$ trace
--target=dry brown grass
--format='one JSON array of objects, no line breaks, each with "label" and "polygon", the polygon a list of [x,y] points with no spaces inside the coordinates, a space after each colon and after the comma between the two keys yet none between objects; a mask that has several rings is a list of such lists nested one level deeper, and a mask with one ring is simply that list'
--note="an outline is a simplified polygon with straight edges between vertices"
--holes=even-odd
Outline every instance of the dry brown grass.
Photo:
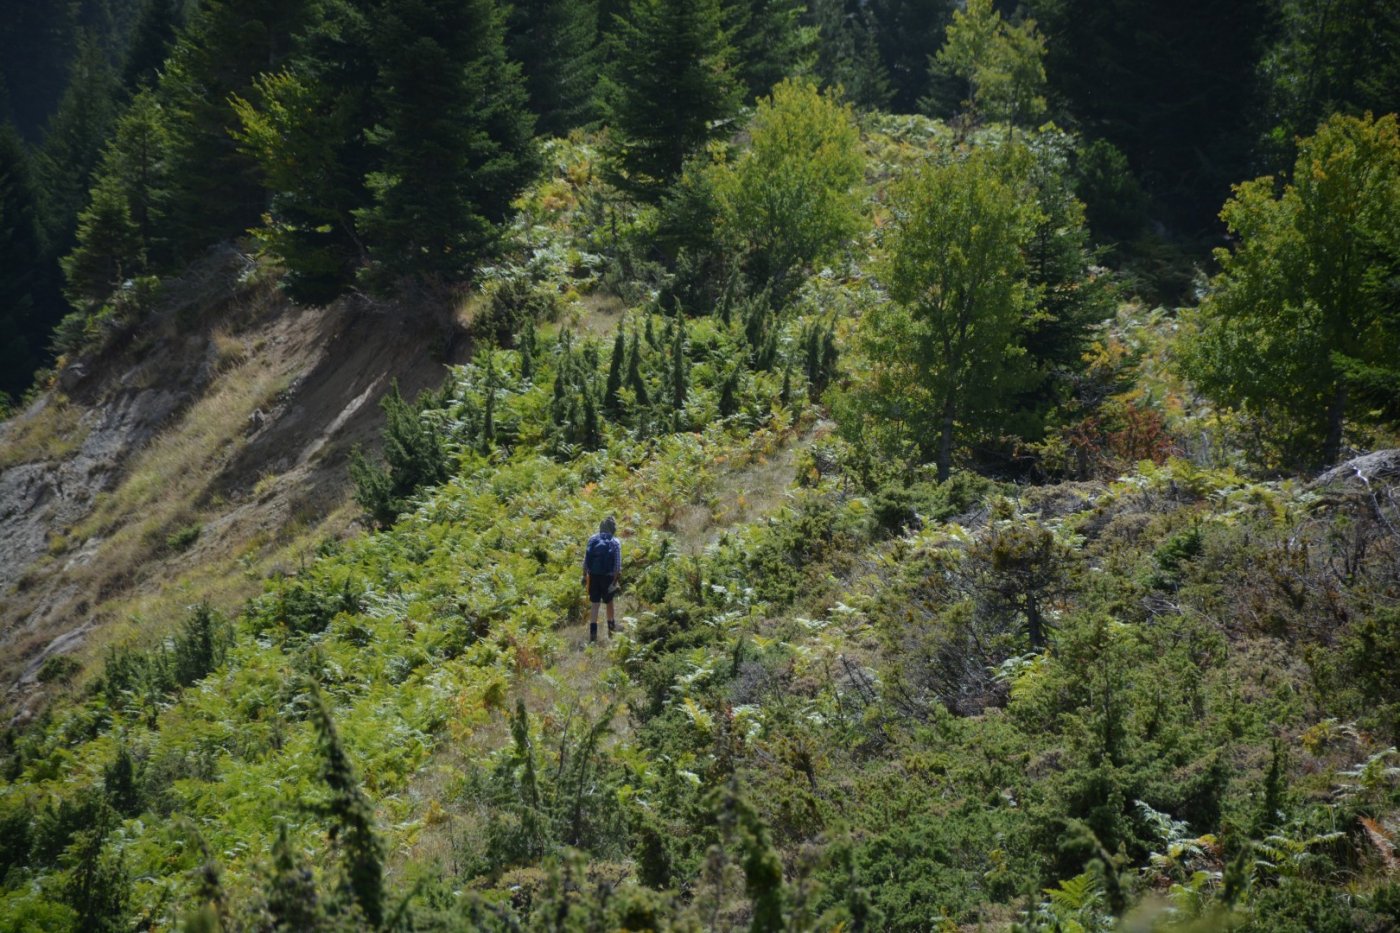
[{"label": "dry brown grass", "polygon": [[[76,613],[96,623],[81,654],[89,663],[101,657],[106,646],[165,632],[193,604],[205,600],[227,612],[261,590],[261,582],[278,564],[295,566],[325,534],[347,529],[356,513],[348,503],[312,520],[250,510],[245,519],[222,522],[216,534],[202,535],[188,552],[173,552],[166,543],[172,531],[194,524],[210,525],[226,507],[200,506],[210,482],[242,445],[250,413],[288,385],[290,373],[274,363],[247,359],[217,376],[204,394],[170,427],[134,456],[123,481],[114,489],[97,497],[89,517],[51,542],[49,564],[97,537],[90,560],[62,569],[65,584],[73,587],[68,601]],[[34,568],[40,576],[54,572],[52,565]]]},{"label": "dry brown grass", "polygon": [[347,501],[315,521],[296,521],[278,529],[268,530],[257,526],[232,528],[220,537],[216,554],[208,554],[181,570],[160,586],[133,590],[101,603],[97,611],[113,621],[96,629],[89,639],[85,652],[90,659],[100,658],[108,645],[137,643],[150,639],[152,631],[167,632],[170,623],[183,617],[191,606],[203,601],[226,613],[236,613],[247,600],[263,591],[263,581],[280,569],[299,566],[313,559],[317,545],[326,537],[344,533],[360,513],[351,501]]},{"label": "dry brown grass", "polygon": [[5,425],[0,437],[0,470],[21,464],[62,459],[79,449],[89,432],[89,426],[82,421],[82,412],[64,396],[55,394],[41,410],[22,413]]},{"label": "dry brown grass", "polygon": [[[291,378],[275,368],[247,362],[222,374],[201,399],[191,406],[177,424],[156,438],[137,457],[123,482],[100,501],[90,516],[74,530],[82,540],[98,534],[113,533],[113,542],[137,529],[142,532],[168,523],[180,510],[192,511],[194,499],[203,491],[217,464],[225,460],[241,442],[252,412],[288,385]],[[142,517],[133,525],[130,520],[135,516]]]},{"label": "dry brown grass", "polygon": [[218,371],[224,371],[243,364],[248,358],[248,349],[246,341],[233,333],[225,327],[221,326],[214,329],[210,336],[210,345],[213,352],[215,367]]}]

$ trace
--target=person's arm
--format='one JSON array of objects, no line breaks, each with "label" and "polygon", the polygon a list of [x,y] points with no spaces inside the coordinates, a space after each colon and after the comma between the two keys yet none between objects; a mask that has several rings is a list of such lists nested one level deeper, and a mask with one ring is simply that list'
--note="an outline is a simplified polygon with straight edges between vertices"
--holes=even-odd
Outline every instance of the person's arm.
[{"label": "person's arm", "polygon": [[620,580],[621,564],[621,543],[615,539],[614,564],[612,579],[612,585],[617,585]]},{"label": "person's arm", "polygon": [[589,576],[587,566],[588,548],[586,544],[581,567],[583,586],[588,587]]}]

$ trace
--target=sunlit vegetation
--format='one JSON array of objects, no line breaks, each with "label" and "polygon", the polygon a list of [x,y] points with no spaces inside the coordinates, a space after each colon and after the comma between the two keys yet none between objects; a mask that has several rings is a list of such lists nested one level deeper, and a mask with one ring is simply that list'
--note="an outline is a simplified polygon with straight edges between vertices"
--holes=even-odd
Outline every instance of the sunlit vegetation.
[{"label": "sunlit vegetation", "polygon": [[[1279,4],[1275,35],[1252,3],[1235,11],[1255,57],[1241,64],[1216,49],[1217,14],[1166,35],[1146,3],[1119,3],[1112,25],[1092,3],[742,2],[587,4],[345,0],[247,5],[209,0],[177,28],[174,8],[149,3],[139,32],[157,46],[86,155],[91,195],[66,216],[69,315],[56,349],[90,361],[156,321],[178,330],[171,275],[207,245],[251,233],[245,276],[298,302],[446,320],[468,349],[422,394],[387,388],[380,440],[350,457],[344,507],[235,542],[201,481],[266,401],[295,387],[230,325],[213,329],[208,389],[151,441],[83,520],[50,536],[45,567],[100,538],[112,561],[72,569],[73,581],[178,565],[167,586],[122,593],[84,653],[49,655],[34,673],[44,704],[0,746],[0,928],[31,930],[649,930],[1388,931],[1400,923],[1400,460],[1394,399],[1400,176],[1394,116],[1355,113],[1374,99],[1370,82],[1348,79],[1308,2]],[[1232,86],[1198,129],[1215,161],[1181,155],[1173,110],[1136,135],[1123,128],[1127,94],[1086,92],[1124,70],[1126,50],[1089,43],[1083,30],[1111,25],[1232,75],[1257,69],[1274,111],[1232,129],[1281,174],[1238,184],[1255,164],[1218,140],[1247,103]],[[625,554],[617,636],[588,645],[580,549],[604,516],[615,517]],[[77,404],[56,396],[12,422],[0,465],[64,456],[83,435]],[[1233,241],[1197,272],[1189,228],[1211,197]],[[15,168],[0,195],[33,227],[33,184]],[[1341,3],[1342,24],[1397,28],[1384,9]],[[260,500],[283,482],[271,471],[250,490]],[[36,250],[44,230],[13,227]]]}]

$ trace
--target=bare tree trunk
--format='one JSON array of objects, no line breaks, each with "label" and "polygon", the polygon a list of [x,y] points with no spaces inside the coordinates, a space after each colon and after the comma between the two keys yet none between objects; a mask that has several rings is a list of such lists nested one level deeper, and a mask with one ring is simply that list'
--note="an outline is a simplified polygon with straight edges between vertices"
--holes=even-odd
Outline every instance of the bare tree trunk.
[{"label": "bare tree trunk", "polygon": [[1032,597],[1027,600],[1024,609],[1027,619],[1027,633],[1030,646],[1033,651],[1042,651],[1047,647],[1047,642],[1044,625],[1044,620],[1039,608],[1037,600]]},{"label": "bare tree trunk", "polygon": [[1340,456],[1344,423],[1348,392],[1345,382],[1339,380],[1335,388],[1327,409],[1327,432],[1324,444],[1323,455],[1324,466],[1332,466],[1336,464]]},{"label": "bare tree trunk", "polygon": [[950,475],[950,469],[953,441],[953,435],[956,416],[956,403],[954,393],[950,392],[945,402],[942,420],[938,453],[936,461],[937,467],[937,478],[940,483],[947,481]]}]

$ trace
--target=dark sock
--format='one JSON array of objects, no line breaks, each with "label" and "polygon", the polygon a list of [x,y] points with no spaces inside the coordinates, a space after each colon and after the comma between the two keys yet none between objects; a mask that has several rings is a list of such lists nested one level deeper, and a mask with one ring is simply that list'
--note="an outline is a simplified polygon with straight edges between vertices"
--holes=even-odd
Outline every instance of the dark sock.
[{"label": "dark sock", "polygon": [[610,635],[615,633],[616,629],[615,627],[615,623],[613,619],[607,619],[607,628]]},{"label": "dark sock", "polygon": [[597,633],[598,629],[596,621],[595,623],[590,623],[589,628],[589,639],[592,643],[597,641]]}]

